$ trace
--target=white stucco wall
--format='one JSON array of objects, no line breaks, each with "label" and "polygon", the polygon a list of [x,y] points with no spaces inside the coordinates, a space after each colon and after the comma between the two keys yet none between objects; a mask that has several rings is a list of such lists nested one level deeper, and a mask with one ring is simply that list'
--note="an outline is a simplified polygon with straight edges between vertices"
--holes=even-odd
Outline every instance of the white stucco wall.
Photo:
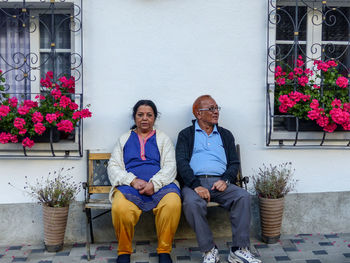
[{"label": "white stucco wall", "polygon": [[[203,94],[211,94],[222,108],[220,119],[220,124],[233,132],[237,142],[241,145],[242,165],[244,175],[251,175],[253,170],[265,163],[293,162],[298,180],[297,191],[301,193],[318,192],[349,191],[350,175],[347,162],[350,157],[349,150],[283,150],[269,149],[265,147],[265,92],[266,50],[266,1],[258,0],[241,1],[229,0],[83,0],[84,64],[84,102],[89,105],[94,117],[84,122],[84,149],[111,151],[116,138],[131,126],[131,109],[138,99],[153,99],[161,114],[156,126],[168,134],[175,144],[178,131],[189,125],[192,118],[191,105],[195,98]],[[33,201],[19,190],[8,186],[9,181],[22,189],[25,174],[32,180],[46,174],[54,168],[74,166],[76,181],[84,181],[86,177],[86,162],[85,157],[80,160],[0,160],[0,203],[20,203]],[[84,199],[81,193],[79,200]]]}]

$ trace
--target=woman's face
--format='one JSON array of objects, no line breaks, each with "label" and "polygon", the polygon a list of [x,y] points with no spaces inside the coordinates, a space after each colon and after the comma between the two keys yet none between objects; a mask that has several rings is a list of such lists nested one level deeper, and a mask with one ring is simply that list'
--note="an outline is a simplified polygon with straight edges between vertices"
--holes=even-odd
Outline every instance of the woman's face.
[{"label": "woman's face", "polygon": [[153,130],[153,126],[155,121],[155,116],[153,110],[150,106],[145,105],[141,105],[137,110],[135,117],[135,123],[137,127],[138,130],[144,133],[149,132]]}]

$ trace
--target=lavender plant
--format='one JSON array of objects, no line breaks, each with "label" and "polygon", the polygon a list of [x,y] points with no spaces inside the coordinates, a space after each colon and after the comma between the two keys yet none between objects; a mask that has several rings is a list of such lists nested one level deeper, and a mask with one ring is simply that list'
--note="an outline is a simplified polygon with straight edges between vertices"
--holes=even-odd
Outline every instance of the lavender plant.
[{"label": "lavender plant", "polygon": [[264,198],[275,199],[284,197],[285,195],[294,190],[297,182],[293,177],[295,170],[296,169],[292,169],[292,162],[288,162],[277,165],[273,165],[271,164],[268,166],[263,163],[263,167],[259,168],[255,175],[252,176],[254,189],[257,195]]},{"label": "lavender plant", "polygon": [[57,171],[52,172],[54,173],[49,172],[48,177],[42,176],[40,180],[38,178],[33,185],[28,182],[27,175],[24,188],[26,193],[34,199],[36,199],[41,203],[46,205],[50,207],[65,207],[69,205],[71,201],[73,201],[78,193],[80,192],[80,184],[74,183],[73,176],[69,173],[75,168],[73,167],[67,169],[63,168]]}]

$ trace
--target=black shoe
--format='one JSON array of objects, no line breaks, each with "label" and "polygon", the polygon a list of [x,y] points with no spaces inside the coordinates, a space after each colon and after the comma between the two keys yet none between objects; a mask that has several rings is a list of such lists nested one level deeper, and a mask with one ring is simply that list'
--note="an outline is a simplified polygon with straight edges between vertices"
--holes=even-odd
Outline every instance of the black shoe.
[{"label": "black shoe", "polygon": [[169,253],[160,253],[159,255],[158,253],[159,259],[159,263],[172,263],[172,260]]},{"label": "black shoe", "polygon": [[130,254],[120,254],[122,255],[118,255],[117,259],[117,263],[130,263]]}]

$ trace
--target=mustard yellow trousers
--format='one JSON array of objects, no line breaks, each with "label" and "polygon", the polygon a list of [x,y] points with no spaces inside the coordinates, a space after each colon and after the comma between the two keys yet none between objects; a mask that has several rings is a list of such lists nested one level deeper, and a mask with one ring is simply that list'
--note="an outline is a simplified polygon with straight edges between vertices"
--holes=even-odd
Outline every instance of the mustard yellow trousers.
[{"label": "mustard yellow trousers", "polygon": [[[134,229],[142,212],[135,204],[125,198],[123,194],[120,191],[116,190],[113,195],[112,208],[112,220],[118,242],[118,255],[125,254],[132,254],[132,241],[134,234]],[[172,248],[172,243],[179,221],[181,213],[181,200],[177,193],[169,193],[164,196],[153,210],[153,214],[155,215],[155,222],[158,240],[158,244],[157,253],[170,253]]]}]

